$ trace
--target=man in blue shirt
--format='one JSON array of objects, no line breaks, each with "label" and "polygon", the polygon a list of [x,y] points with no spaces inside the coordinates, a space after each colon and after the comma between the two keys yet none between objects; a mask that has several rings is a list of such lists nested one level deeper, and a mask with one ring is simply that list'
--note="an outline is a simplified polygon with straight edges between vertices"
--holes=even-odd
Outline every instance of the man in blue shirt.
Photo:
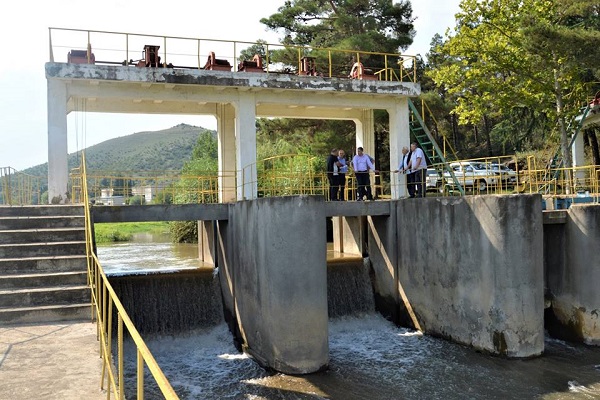
[{"label": "man in blue shirt", "polygon": [[358,196],[357,201],[363,201],[365,194],[368,200],[374,200],[371,192],[369,170],[373,170],[376,174],[378,172],[375,168],[369,156],[363,153],[363,147],[357,147],[357,155],[353,156],[352,163],[353,169],[356,177],[358,189]]}]

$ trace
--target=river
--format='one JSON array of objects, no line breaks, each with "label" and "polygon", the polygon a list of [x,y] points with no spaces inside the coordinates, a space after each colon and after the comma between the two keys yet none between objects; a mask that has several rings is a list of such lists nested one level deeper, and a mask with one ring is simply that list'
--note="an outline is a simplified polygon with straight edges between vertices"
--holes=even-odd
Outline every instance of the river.
[{"label": "river", "polygon": [[[530,360],[517,360],[485,355],[466,347],[396,326],[372,310],[329,320],[330,363],[328,371],[304,376],[293,376],[265,371],[246,355],[238,353],[225,324],[175,336],[146,338],[149,347],[181,399],[462,399],[600,399],[600,348],[570,343],[546,337],[544,355]],[[145,273],[149,271],[198,268],[197,245],[171,244],[161,237],[146,235],[136,237],[134,242],[98,247],[99,258],[108,274]],[[126,367],[128,385],[133,391],[135,363],[129,362]],[[148,377],[146,398],[160,398]],[[132,361],[136,357],[130,345],[127,350]]]}]

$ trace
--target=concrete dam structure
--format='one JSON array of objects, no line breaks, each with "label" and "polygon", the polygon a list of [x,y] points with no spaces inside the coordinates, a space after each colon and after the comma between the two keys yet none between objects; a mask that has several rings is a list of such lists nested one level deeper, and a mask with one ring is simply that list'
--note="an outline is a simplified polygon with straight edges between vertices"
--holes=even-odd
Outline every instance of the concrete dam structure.
[{"label": "concrete dam structure", "polygon": [[[516,358],[536,357],[544,353],[545,325],[554,336],[597,344],[600,334],[597,314],[600,302],[594,283],[598,281],[600,261],[593,250],[598,242],[599,205],[574,205],[568,210],[542,212],[541,195],[509,195],[505,196],[475,196],[460,198],[433,198],[364,203],[326,203],[321,196],[308,196],[265,198],[221,205],[218,212],[199,221],[200,251],[202,260],[216,266],[225,319],[242,348],[265,367],[289,374],[307,374],[328,367],[328,271],[326,237],[326,218],[333,220],[335,250],[347,254],[363,255],[369,268],[374,297],[378,311],[391,320],[487,353]],[[121,209],[94,207],[95,222],[143,219],[143,208],[132,208],[128,215]],[[190,302],[206,301],[193,296]],[[159,275],[145,279],[163,279]]]}]

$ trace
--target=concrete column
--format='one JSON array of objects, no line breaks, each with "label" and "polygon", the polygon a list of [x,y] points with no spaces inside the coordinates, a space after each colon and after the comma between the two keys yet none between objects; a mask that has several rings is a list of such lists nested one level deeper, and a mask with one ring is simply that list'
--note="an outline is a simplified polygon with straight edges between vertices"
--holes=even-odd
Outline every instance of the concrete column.
[{"label": "concrete column", "polygon": [[234,301],[225,301],[234,306],[244,347],[261,365],[289,374],[304,374],[319,371],[328,365],[328,338],[326,221],[323,198],[318,196],[285,197],[273,197],[234,203],[230,209],[231,238],[236,247],[227,270]]},{"label": "concrete column", "polygon": [[[584,132],[580,131],[574,141],[572,148],[572,161],[573,167],[582,167],[586,165],[585,159],[584,148]],[[586,186],[586,170],[575,171],[574,176],[575,181],[574,184],[574,188],[576,189],[580,186]]]},{"label": "concrete column", "polygon": [[216,248],[213,221],[198,221],[198,238],[199,256],[200,260],[206,263],[215,265],[216,253]]},{"label": "concrete column", "polygon": [[236,152],[237,188],[237,200],[248,200],[257,198],[257,177],[256,154],[256,108],[255,97],[252,93],[240,92],[239,101],[235,104],[236,110],[235,130],[236,132]]},{"label": "concrete column", "polygon": [[[402,147],[410,145],[410,134],[409,119],[408,102],[406,98],[402,97],[397,100],[395,107],[387,110],[389,115],[390,136],[389,140],[390,150],[390,169],[395,171],[398,167],[402,156],[401,151]],[[398,199],[407,195],[406,178],[405,174],[392,174],[391,179],[391,199]]]},{"label": "concrete column", "polygon": [[364,246],[365,240],[363,232],[363,221],[361,217],[352,217],[337,216],[332,217],[333,227],[333,235],[334,251],[341,253],[362,255],[364,251]]},{"label": "concrete column", "polygon": [[368,154],[373,157],[375,156],[375,148],[374,125],[374,118],[372,109],[362,109],[362,115],[360,119],[356,120],[356,147],[363,147],[364,153]]},{"label": "concrete column", "polygon": [[237,201],[236,180],[236,131],[235,110],[232,105],[222,103],[217,105],[217,122],[218,144],[218,162],[219,176],[218,180],[219,190],[219,202],[221,203]]},{"label": "concrete column", "polygon": [[63,203],[67,200],[68,184],[68,162],[67,158],[68,154],[67,127],[67,88],[65,82],[58,80],[48,79],[48,90],[47,95],[48,103],[48,199],[51,204]]},{"label": "concrete column", "polygon": [[[356,147],[363,147],[364,153],[374,158],[375,158],[375,147],[374,122],[373,109],[363,109],[361,112],[362,116],[356,121]],[[371,193],[376,197],[375,182],[375,174],[372,170],[370,173]],[[376,164],[377,169],[377,160],[375,160]]]}]

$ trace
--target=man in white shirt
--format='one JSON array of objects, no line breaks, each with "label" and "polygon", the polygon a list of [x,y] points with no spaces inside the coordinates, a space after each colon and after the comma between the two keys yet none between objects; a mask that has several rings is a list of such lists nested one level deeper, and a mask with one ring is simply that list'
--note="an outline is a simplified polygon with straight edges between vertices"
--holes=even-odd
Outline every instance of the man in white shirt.
[{"label": "man in white shirt", "polygon": [[357,201],[362,201],[364,196],[366,195],[367,199],[372,201],[374,199],[371,192],[369,170],[373,170],[374,172],[378,172],[375,168],[369,156],[363,153],[363,147],[357,147],[357,155],[353,156],[352,163],[354,173],[356,177],[358,189],[358,196]]},{"label": "man in white shirt", "polygon": [[416,192],[416,197],[425,197],[425,180],[426,178],[425,173],[427,168],[427,164],[424,153],[418,146],[416,142],[410,144],[412,156],[411,154],[411,163],[410,167],[413,174],[412,178],[415,186]]}]

